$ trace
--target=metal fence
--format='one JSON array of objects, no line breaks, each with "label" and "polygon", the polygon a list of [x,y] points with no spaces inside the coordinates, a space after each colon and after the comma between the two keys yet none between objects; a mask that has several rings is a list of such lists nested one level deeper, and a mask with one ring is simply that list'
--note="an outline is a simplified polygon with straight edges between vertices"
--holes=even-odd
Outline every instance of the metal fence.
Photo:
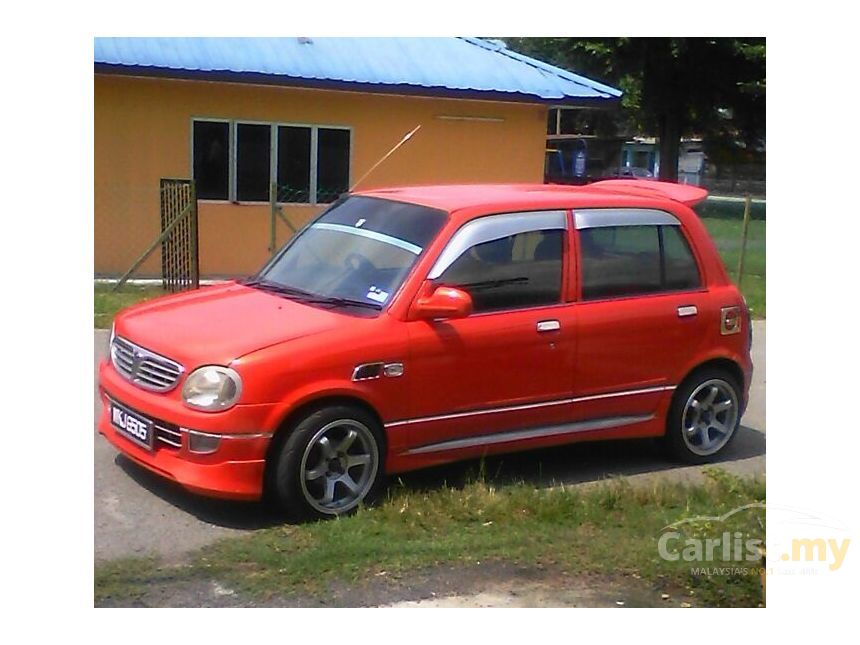
[{"label": "metal fence", "polygon": [[172,292],[199,288],[199,278],[198,209],[194,181],[187,179],[162,178],[160,182],[159,195],[161,232],[116,283],[114,290],[119,290],[158,248],[161,252],[161,277],[163,289]]},{"label": "metal fence", "polygon": [[162,285],[165,290],[173,292],[199,288],[199,259],[197,202],[194,181],[186,179],[170,179],[164,178],[160,180],[161,203],[161,223],[162,237],[172,226],[172,231],[163,238],[161,245]]}]

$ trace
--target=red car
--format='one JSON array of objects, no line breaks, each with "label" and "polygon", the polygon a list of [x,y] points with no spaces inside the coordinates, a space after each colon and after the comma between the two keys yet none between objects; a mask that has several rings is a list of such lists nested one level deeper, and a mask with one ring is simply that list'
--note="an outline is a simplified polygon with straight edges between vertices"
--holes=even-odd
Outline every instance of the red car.
[{"label": "red car", "polygon": [[367,191],[343,197],[296,235],[255,277],[135,305],[118,315],[111,335],[110,359],[100,365],[101,433],[120,451],[146,468],[204,495],[253,500],[268,492],[292,515],[324,517],[349,512],[371,496],[383,475],[479,456],[591,440],[660,436],[676,457],[696,464],[716,457],[733,438],[746,404],[751,375],[749,314],[741,295],[729,279],[705,227],[689,207],[707,195],[696,187],[618,179],[588,186],[504,185],[434,186]]}]

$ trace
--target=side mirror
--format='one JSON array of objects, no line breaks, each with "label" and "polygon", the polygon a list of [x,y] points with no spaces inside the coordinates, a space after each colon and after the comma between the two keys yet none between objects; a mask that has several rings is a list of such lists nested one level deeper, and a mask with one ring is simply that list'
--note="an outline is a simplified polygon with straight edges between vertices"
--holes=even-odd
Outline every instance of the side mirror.
[{"label": "side mirror", "polygon": [[416,318],[422,320],[451,319],[468,317],[472,312],[473,306],[471,296],[466,292],[458,288],[439,286],[429,296],[419,297],[414,306],[414,313]]}]

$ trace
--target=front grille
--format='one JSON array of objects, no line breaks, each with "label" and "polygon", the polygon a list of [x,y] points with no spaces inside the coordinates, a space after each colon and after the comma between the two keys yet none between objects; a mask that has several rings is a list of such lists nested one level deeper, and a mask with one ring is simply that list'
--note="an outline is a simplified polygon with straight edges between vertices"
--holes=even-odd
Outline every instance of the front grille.
[{"label": "front grille", "polygon": [[164,392],[171,390],[177,383],[179,378],[183,371],[183,367],[178,363],[139,346],[119,336],[114,336],[111,345],[111,357],[112,363],[116,370],[126,378],[140,387],[151,391]]}]

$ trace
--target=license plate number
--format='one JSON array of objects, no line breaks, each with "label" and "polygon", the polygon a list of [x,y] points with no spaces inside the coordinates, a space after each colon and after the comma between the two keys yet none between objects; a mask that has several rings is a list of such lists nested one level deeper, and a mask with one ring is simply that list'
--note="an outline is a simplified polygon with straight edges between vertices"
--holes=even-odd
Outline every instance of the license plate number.
[{"label": "license plate number", "polygon": [[152,448],[152,422],[145,418],[115,403],[111,403],[111,423],[122,435],[136,443],[148,449]]}]

